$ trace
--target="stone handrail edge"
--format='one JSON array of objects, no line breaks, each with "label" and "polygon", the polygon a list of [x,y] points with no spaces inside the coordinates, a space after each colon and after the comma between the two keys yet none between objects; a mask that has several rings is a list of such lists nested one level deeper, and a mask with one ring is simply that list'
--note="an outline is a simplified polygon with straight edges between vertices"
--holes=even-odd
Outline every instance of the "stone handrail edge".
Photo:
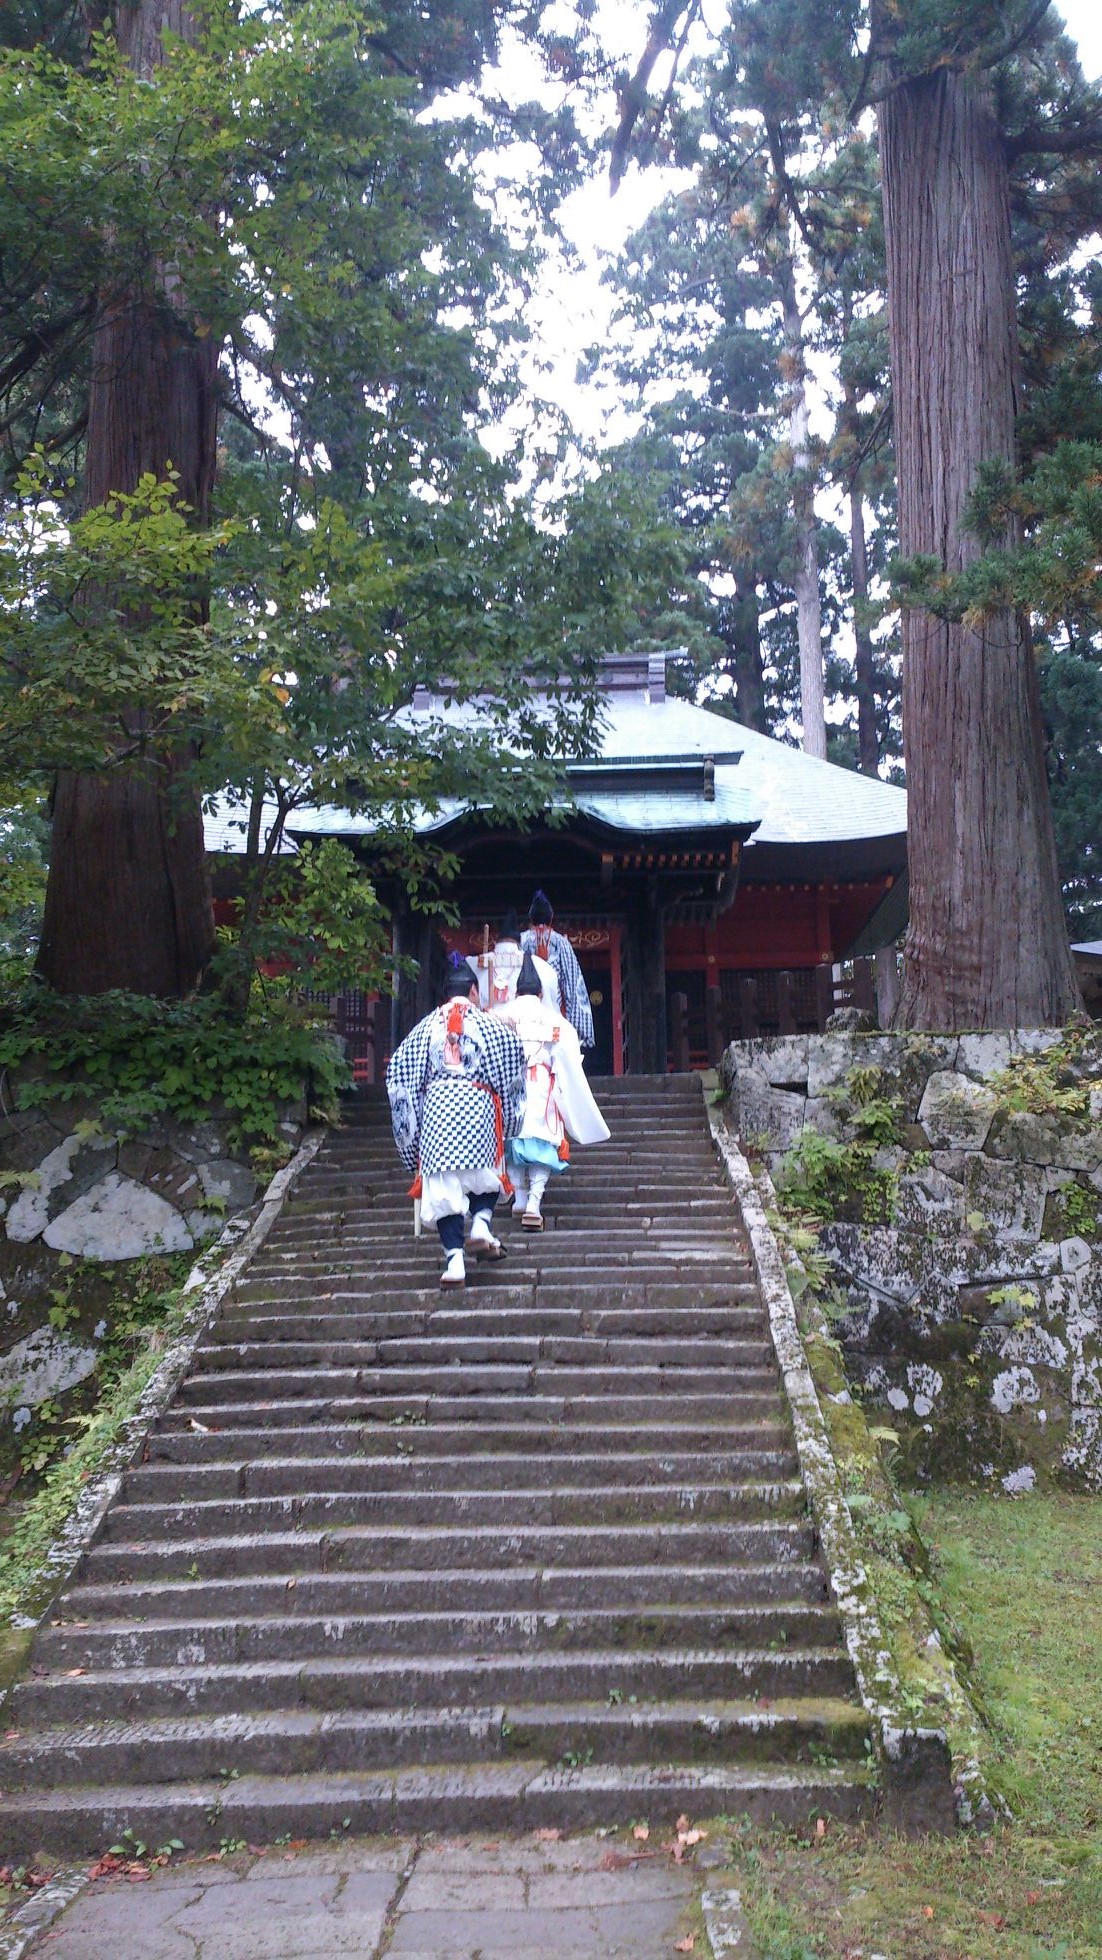
[{"label": "stone handrail edge", "polygon": [[[905,1714],[905,1692],[868,1591],[868,1581],[845,1498],[842,1479],[805,1349],[783,1258],[765,1208],[776,1200],[767,1172],[757,1181],[719,1106],[705,1091],[704,1101],[713,1142],[743,1217],[755,1271],[791,1415],[799,1465],[861,1699],[870,1717],[885,1820],[907,1830],[945,1829],[947,1824],[974,1821],[988,1806],[978,1759],[970,1750],[963,1759],[951,1749],[946,1729],[916,1726]],[[979,1726],[948,1655],[942,1655],[946,1684],[968,1729]]]}]

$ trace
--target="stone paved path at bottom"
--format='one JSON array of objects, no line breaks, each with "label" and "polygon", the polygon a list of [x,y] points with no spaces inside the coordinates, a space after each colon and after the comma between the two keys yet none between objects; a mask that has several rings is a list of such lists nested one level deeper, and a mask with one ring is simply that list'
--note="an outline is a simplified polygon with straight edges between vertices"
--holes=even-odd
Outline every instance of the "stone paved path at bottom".
[{"label": "stone paved path at bottom", "polygon": [[[713,1900],[719,1873],[676,1864],[669,1854],[618,1836],[614,1838],[452,1838],[343,1840],[332,1847],[271,1848],[263,1855],[237,1854],[220,1862],[182,1861],[137,1884],[114,1879],[92,1882],[28,1950],[35,1960],[262,1960],[385,1960],[608,1960],[670,1960],[679,1951],[714,1960],[701,1911],[701,1896]],[[718,1954],[752,1960],[748,1934],[731,1919],[729,1902],[721,1925],[710,1908]]]}]

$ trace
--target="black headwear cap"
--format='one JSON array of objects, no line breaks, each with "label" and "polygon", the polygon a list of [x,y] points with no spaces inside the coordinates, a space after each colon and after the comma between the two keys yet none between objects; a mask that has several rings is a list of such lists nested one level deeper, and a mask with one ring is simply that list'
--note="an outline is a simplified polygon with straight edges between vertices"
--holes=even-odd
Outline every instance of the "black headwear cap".
[{"label": "black headwear cap", "polygon": [[515,908],[511,908],[504,916],[498,936],[500,941],[514,941],[519,943],[520,935],[518,916]]},{"label": "black headwear cap", "polygon": [[466,996],[472,988],[478,989],[478,981],[475,973],[464,956],[454,952],[449,957],[450,963],[441,986],[440,997],[442,1002]]},{"label": "black headwear cap", "polygon": [[538,971],[531,953],[525,950],[518,978],[516,990],[517,997],[526,996],[541,996],[543,991]]},{"label": "black headwear cap", "polygon": [[538,889],[534,895],[529,908],[529,918],[533,924],[550,924],[554,916],[553,908],[549,899],[542,889]]}]

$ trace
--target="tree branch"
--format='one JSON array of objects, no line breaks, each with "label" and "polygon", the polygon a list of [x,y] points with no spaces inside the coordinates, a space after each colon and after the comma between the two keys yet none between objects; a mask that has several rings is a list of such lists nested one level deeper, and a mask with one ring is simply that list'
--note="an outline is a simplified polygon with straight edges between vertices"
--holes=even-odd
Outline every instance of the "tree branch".
[{"label": "tree branch", "polygon": [[1004,146],[1008,160],[1012,162],[1025,155],[1081,156],[1085,159],[1102,155],[1102,104],[1095,104],[1090,121],[1077,123],[1055,122],[1048,124],[1034,124],[1006,138]]},{"label": "tree branch", "polygon": [[[647,91],[651,75],[660,56],[671,47],[674,30],[679,17],[686,11],[686,0],[660,0],[651,20],[647,41],[634,73],[618,93],[620,119],[612,142],[609,175],[611,191],[614,195],[623,178],[630,150],[633,131],[647,104]],[[686,29],[698,13],[700,0],[688,0]]]}]

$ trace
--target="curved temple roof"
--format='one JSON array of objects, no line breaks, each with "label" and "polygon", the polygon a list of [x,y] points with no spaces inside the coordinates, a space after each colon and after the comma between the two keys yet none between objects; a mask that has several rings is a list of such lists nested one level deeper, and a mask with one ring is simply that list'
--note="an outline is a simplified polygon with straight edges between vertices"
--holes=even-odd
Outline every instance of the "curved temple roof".
[{"label": "curved temple roof", "polygon": [[[606,687],[602,742],[598,755],[565,760],[564,773],[576,808],[600,824],[635,835],[737,830],[746,840],[742,875],[754,877],[759,852],[762,874],[793,847],[802,861],[801,846],[812,847],[820,858],[837,856],[839,873],[850,871],[870,852],[880,862],[905,860],[906,795],[900,788],[818,759],[666,691],[663,656],[613,656],[601,670]],[[293,836],[369,837],[375,827],[371,817],[333,808],[296,810],[286,826]],[[409,714],[446,727],[478,719],[477,703],[456,708],[420,689]],[[456,799],[424,813],[420,826],[424,831],[441,831],[469,814],[469,806]],[[235,849],[224,825],[213,849]]]}]

